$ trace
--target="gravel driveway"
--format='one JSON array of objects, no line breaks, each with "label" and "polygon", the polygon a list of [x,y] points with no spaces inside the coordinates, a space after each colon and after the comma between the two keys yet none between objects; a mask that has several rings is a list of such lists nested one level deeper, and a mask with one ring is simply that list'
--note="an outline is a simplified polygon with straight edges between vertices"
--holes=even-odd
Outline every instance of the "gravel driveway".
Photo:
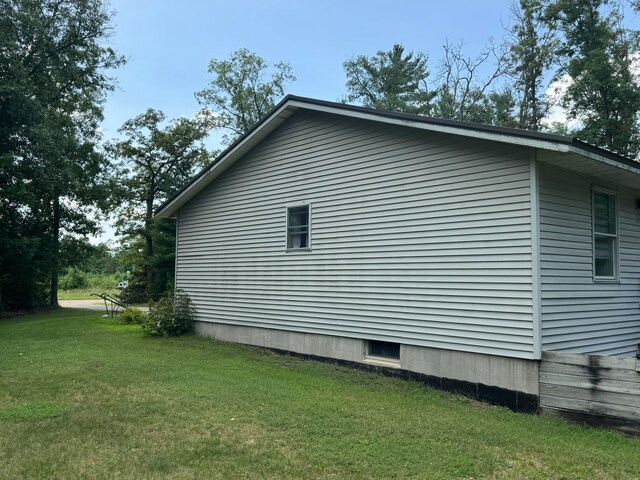
[{"label": "gravel driveway", "polygon": [[100,299],[94,300],[59,300],[59,305],[64,308],[76,308],[94,310],[105,310],[104,301]]},{"label": "gravel driveway", "polygon": [[[104,302],[102,299],[95,299],[90,300],[59,300],[59,305],[63,308],[76,308],[92,310],[101,311],[106,313]],[[139,308],[144,311],[148,311],[148,307],[144,306],[138,306],[135,308]]]}]

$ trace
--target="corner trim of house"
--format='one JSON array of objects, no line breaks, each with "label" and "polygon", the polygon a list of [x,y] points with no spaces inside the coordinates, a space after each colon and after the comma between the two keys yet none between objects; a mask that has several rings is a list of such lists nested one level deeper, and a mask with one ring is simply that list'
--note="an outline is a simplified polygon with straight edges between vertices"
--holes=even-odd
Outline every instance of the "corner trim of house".
[{"label": "corner trim of house", "polygon": [[533,328],[533,349],[534,359],[540,360],[542,355],[541,348],[542,339],[541,326],[541,283],[540,260],[540,236],[539,223],[540,219],[539,208],[539,175],[537,159],[537,150],[534,148],[530,148],[530,194],[531,216],[531,249],[532,271],[532,306]]},{"label": "corner trim of house", "polygon": [[174,268],[174,294],[178,290],[179,286],[178,285],[178,261],[179,255],[178,257],[179,241],[179,219],[180,215],[178,210],[175,217],[175,245]]}]

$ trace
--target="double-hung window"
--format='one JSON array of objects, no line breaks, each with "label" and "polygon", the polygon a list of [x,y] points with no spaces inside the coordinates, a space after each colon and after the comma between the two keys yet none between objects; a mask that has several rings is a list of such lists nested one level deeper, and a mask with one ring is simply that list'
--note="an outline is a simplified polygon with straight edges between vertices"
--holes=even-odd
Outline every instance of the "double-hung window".
[{"label": "double-hung window", "polygon": [[598,189],[593,189],[592,200],[593,224],[593,258],[594,280],[599,281],[616,280],[618,276],[618,230],[617,207],[617,198],[616,194],[609,191]]},{"label": "double-hung window", "polygon": [[307,251],[310,247],[310,209],[309,205],[302,205],[304,206],[287,207],[287,250],[306,249]]}]

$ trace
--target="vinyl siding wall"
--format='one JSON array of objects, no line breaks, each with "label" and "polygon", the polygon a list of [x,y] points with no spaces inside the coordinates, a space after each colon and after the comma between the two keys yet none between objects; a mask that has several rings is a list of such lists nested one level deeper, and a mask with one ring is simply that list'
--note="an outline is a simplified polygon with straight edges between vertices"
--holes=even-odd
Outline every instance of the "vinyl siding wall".
[{"label": "vinyl siding wall", "polygon": [[[311,112],[298,112],[181,209],[179,213],[177,284],[193,297],[199,320],[237,325],[333,335],[533,359],[532,280],[529,152],[523,149]],[[286,207],[311,203],[311,252],[285,252]]]},{"label": "vinyl siding wall", "polygon": [[640,192],[623,187],[618,188],[618,212],[620,277],[617,283],[595,283],[593,277],[591,185],[617,189],[615,185],[604,184],[596,179],[579,175],[571,171],[540,165],[540,203],[542,348],[547,351],[561,351],[607,355],[631,356],[635,354],[636,345],[640,340],[640,212],[635,207],[635,199],[640,197]]}]

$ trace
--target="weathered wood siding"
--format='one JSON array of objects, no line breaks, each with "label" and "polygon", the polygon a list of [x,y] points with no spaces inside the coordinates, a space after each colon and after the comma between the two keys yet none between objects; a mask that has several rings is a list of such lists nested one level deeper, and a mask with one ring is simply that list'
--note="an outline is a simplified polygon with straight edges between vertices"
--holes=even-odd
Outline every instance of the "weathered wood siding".
[{"label": "weathered wood siding", "polygon": [[[311,112],[298,112],[179,211],[177,285],[192,295],[200,321],[335,335],[533,359],[531,229],[529,152],[525,149]],[[285,252],[286,207],[303,202],[311,202],[311,252]]]},{"label": "weathered wood siding", "polygon": [[618,188],[620,280],[614,283],[595,283],[593,276],[591,185],[617,188],[615,185],[603,184],[596,179],[582,176],[570,171],[555,168],[542,164],[540,170],[540,217],[542,348],[548,351],[565,351],[606,355],[633,356],[640,339],[640,211],[635,208],[635,200],[640,197],[640,193],[624,187]]},{"label": "weathered wood siding", "polygon": [[601,426],[607,426],[617,428],[627,433],[640,434],[640,360],[633,358],[625,358],[605,356],[544,352],[540,366],[540,408],[542,412],[562,416],[573,420]]}]

